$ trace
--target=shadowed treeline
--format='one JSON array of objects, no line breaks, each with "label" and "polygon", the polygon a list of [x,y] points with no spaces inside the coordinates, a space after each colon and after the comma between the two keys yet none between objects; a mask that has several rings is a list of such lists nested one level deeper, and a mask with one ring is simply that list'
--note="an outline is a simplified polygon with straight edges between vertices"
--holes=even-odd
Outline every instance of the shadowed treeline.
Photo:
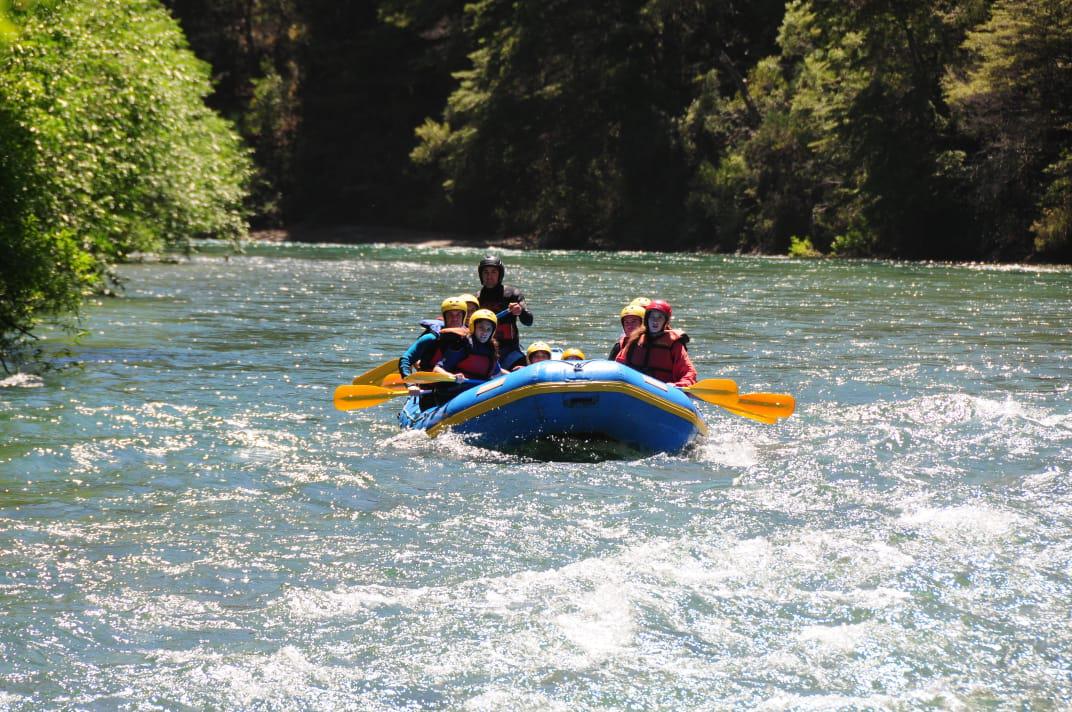
[{"label": "shadowed treeline", "polygon": [[333,0],[0,0],[0,367],[42,319],[75,312],[86,294],[114,288],[110,264],[198,236],[240,237],[248,228],[303,228],[307,236],[339,224],[488,236],[534,246],[713,251],[932,259],[1069,261],[1072,253],[1072,0],[750,0],[591,0],[387,0],[352,2]]},{"label": "shadowed treeline", "polygon": [[378,3],[274,0],[171,0],[196,52],[212,63],[218,83],[214,103],[237,120],[256,151],[261,173],[256,208],[259,224],[347,222],[523,235],[544,246],[648,247],[748,251],[959,259],[1069,259],[1072,189],[1069,125],[1072,119],[1071,0],[795,1],[674,3],[636,0],[509,2],[502,0],[382,0]]}]

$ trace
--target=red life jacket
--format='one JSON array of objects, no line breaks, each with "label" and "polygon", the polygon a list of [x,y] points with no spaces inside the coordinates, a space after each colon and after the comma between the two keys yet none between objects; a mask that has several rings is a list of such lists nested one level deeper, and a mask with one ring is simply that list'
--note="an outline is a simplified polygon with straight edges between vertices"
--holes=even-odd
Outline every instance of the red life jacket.
[{"label": "red life jacket", "polygon": [[461,359],[454,367],[455,372],[461,372],[468,378],[479,380],[487,380],[493,375],[492,372],[496,364],[496,360],[493,353],[489,348],[487,352],[482,353],[473,351],[471,347],[468,354]]},{"label": "red life jacket", "polygon": [[665,382],[674,382],[672,350],[676,342],[681,342],[682,346],[688,343],[689,339],[688,335],[680,331],[671,329],[662,331],[649,345],[650,334],[646,333],[642,335],[640,339],[629,346],[624,358],[626,364],[647,375]]},{"label": "red life jacket", "polygon": [[[482,288],[478,296],[481,307],[498,314],[505,310],[511,303],[519,301],[520,294],[517,289],[509,285],[502,285],[502,289],[494,289]],[[501,345],[517,341],[519,336],[516,324],[516,317],[510,315],[498,321],[494,336]]]},{"label": "red life jacket", "polygon": [[[518,336],[514,320],[504,319],[498,321],[494,335],[499,344],[516,340]],[[504,300],[489,300],[486,304],[482,302],[480,308],[485,308],[490,310],[497,314],[501,312],[507,308],[508,302]]]}]

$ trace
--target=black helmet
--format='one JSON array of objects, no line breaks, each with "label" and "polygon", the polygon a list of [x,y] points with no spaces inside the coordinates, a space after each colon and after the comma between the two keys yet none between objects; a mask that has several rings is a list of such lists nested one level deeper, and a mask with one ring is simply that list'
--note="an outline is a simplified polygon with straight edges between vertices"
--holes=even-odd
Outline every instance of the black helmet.
[{"label": "black helmet", "polygon": [[505,276],[505,269],[501,259],[497,256],[491,255],[486,255],[480,262],[478,266],[478,276],[480,276],[484,267],[491,266],[496,267],[499,272],[499,283],[501,284]]}]

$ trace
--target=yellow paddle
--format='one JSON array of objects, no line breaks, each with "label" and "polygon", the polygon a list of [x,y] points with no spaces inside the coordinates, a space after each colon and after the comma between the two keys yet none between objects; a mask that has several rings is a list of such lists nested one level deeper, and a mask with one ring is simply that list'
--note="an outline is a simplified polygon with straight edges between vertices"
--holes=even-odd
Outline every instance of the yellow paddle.
[{"label": "yellow paddle", "polygon": [[404,378],[398,373],[391,374],[384,378],[380,385],[388,388],[397,387],[408,384],[454,383],[455,379],[452,375],[429,371],[422,372],[413,372],[408,376]]},{"label": "yellow paddle", "polygon": [[336,388],[334,394],[334,407],[340,410],[362,409],[374,406],[387,401],[393,398],[408,395],[408,391],[404,389],[397,389],[383,388],[375,385],[362,384],[358,385],[341,385]]},{"label": "yellow paddle", "polygon": [[719,403],[720,407],[736,415],[767,424],[775,424],[781,419],[787,418],[793,413],[795,406],[795,399],[787,394],[761,393],[743,394],[736,403]]},{"label": "yellow paddle", "polygon": [[680,389],[701,400],[719,406],[736,415],[769,424],[775,424],[779,419],[789,417],[795,410],[795,399],[789,394],[759,393],[738,395],[737,385],[734,381],[727,379],[704,379],[693,385]]},{"label": "yellow paddle", "polygon": [[787,418],[795,412],[795,398],[789,394],[771,393],[750,393],[739,396],[737,407],[757,415],[765,415],[774,419],[782,419]]},{"label": "yellow paddle", "polygon": [[355,377],[352,382],[353,385],[359,385],[363,384],[370,385],[379,385],[383,379],[393,373],[398,374],[398,359],[394,358],[362,374]]},{"label": "yellow paddle", "polygon": [[701,400],[718,405],[736,403],[738,394],[738,385],[731,379],[716,379],[702,379],[695,384],[679,389],[692,395]]}]

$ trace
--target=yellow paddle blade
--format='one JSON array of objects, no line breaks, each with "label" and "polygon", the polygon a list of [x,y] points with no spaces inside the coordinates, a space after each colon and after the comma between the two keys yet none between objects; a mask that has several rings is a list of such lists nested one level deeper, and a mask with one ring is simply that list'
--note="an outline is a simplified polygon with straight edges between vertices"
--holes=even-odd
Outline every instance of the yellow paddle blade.
[{"label": "yellow paddle blade", "polygon": [[703,401],[722,406],[733,405],[737,402],[738,389],[737,384],[731,379],[704,379],[694,384],[680,389]]},{"label": "yellow paddle blade", "polygon": [[414,372],[405,378],[404,382],[408,384],[454,383],[456,378],[452,375],[435,372],[427,371],[425,372]]},{"label": "yellow paddle blade", "polygon": [[362,409],[374,406],[396,397],[409,395],[406,389],[390,389],[372,385],[341,385],[336,388],[334,394],[334,407],[340,410]]},{"label": "yellow paddle blade", "polygon": [[404,387],[405,385],[403,378],[400,373],[396,372],[389,374],[378,383],[381,387],[390,388],[395,388]]},{"label": "yellow paddle blade", "polygon": [[741,410],[775,419],[789,418],[795,410],[795,398],[789,394],[767,393],[741,394],[735,407]]},{"label": "yellow paddle blade", "polygon": [[408,384],[420,384],[451,383],[455,382],[455,378],[451,375],[432,372],[414,372],[404,378],[398,373],[390,374],[381,381],[379,385],[386,388],[392,388],[403,387]]},{"label": "yellow paddle blade", "polygon": [[780,419],[789,417],[795,410],[795,399],[789,394],[759,393],[738,395],[737,383],[729,379],[704,379],[693,385],[680,389],[701,400],[721,407],[733,414],[767,424],[775,424]]},{"label": "yellow paddle blade", "polygon": [[732,405],[719,403],[718,405],[728,412],[742,417],[766,424],[776,424],[778,419],[764,414],[738,408]]},{"label": "yellow paddle blade", "polygon": [[701,393],[720,396],[725,395],[731,395],[736,396],[738,393],[738,387],[735,381],[728,379],[719,379],[711,378],[701,380],[694,384],[686,387],[682,389],[699,396]]},{"label": "yellow paddle blade", "polygon": [[353,385],[359,385],[363,384],[370,385],[378,385],[386,377],[392,373],[397,373],[398,367],[398,359],[394,358],[354,378],[352,382]]}]

